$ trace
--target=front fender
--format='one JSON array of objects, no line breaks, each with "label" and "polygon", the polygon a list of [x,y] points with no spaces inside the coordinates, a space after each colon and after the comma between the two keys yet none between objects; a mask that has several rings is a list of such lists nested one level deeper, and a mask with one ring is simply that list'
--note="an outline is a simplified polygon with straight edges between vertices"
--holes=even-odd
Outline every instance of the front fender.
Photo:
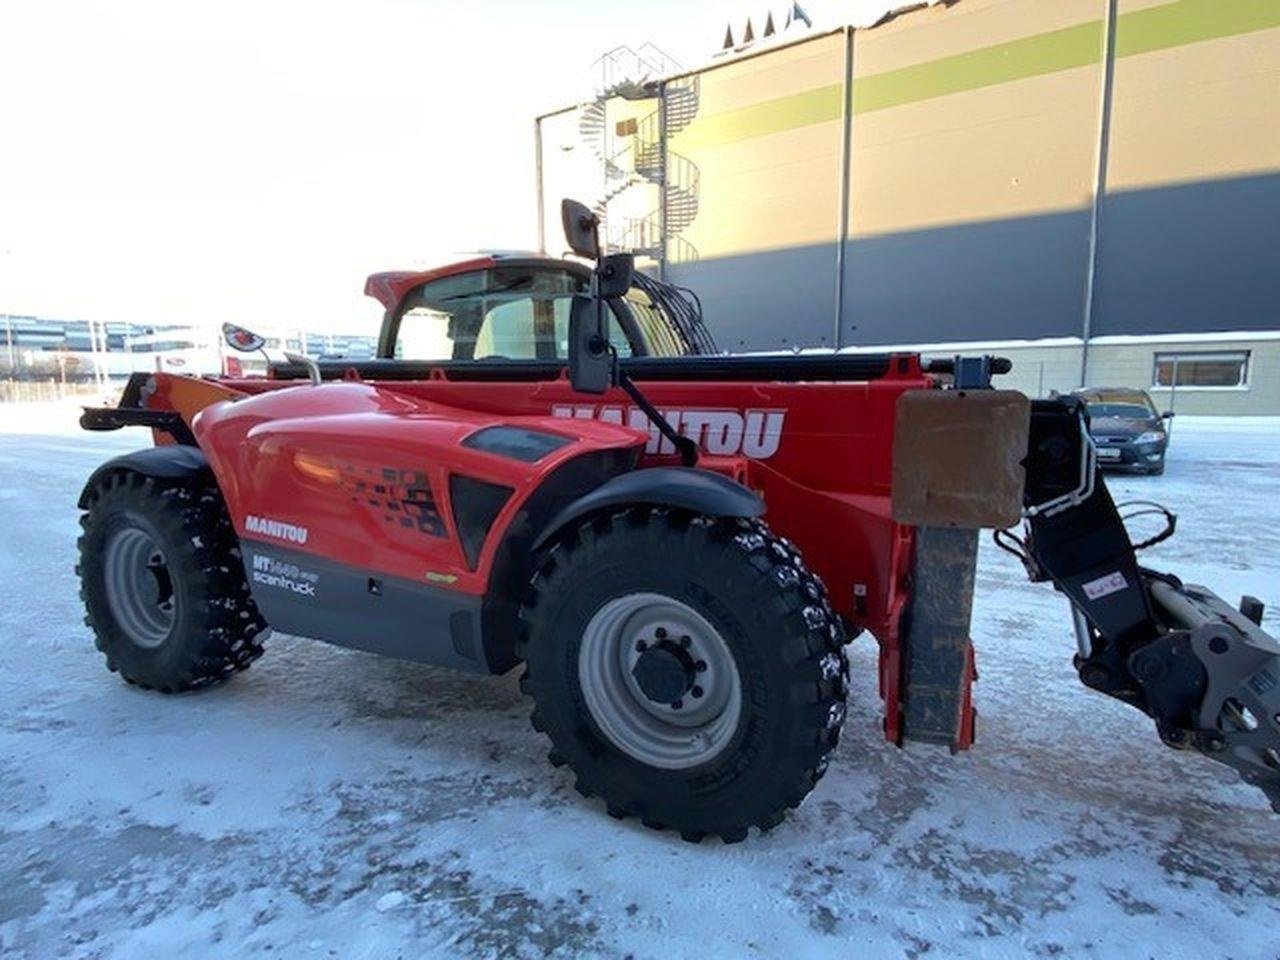
[{"label": "front fender", "polygon": [[148,448],[113,458],[99,466],[89,478],[78,499],[78,506],[82,509],[89,509],[91,492],[103,478],[114,472],[134,472],[148,477],[170,479],[194,477],[212,474],[206,457],[198,448],[184,445],[165,445]]},{"label": "front fender", "polygon": [[571,503],[554,516],[535,541],[535,549],[543,547],[558,531],[584,516],[617,506],[640,504],[674,507],[703,515],[738,518],[753,518],[763,514],[766,506],[759,496],[733,479],[708,470],[688,467],[654,467],[627,472],[613,478]]}]

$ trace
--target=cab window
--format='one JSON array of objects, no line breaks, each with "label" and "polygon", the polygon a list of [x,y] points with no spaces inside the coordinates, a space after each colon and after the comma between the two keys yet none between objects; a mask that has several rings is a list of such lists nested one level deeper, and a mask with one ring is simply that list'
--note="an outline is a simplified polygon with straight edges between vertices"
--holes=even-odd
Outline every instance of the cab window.
[{"label": "cab window", "polygon": [[[397,330],[394,357],[409,360],[478,360],[502,358],[516,360],[551,360],[567,358],[569,318],[573,294],[586,292],[586,282],[568,271],[538,267],[499,266],[489,269],[451,276],[424,285],[409,296]],[[610,335],[621,355],[630,355],[630,346],[615,322]]]},{"label": "cab window", "polygon": [[633,286],[626,295],[626,301],[647,345],[649,354],[653,356],[666,357],[680,356],[685,353],[683,345],[675,335],[669,322],[660,309],[641,288]]}]

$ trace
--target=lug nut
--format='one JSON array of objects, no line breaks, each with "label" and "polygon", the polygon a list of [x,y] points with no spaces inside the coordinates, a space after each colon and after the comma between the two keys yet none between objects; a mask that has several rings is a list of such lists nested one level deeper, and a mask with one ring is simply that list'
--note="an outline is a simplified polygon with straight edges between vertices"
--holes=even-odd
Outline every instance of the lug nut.
[{"label": "lug nut", "polygon": [[664,628],[660,627],[656,629],[655,634],[656,638],[659,640],[665,639],[667,632]]},{"label": "lug nut", "polygon": [[691,688],[690,694],[695,698],[700,698],[704,693],[703,689],[699,686],[696,685]]},{"label": "lug nut", "polygon": [[635,648],[637,652],[643,652],[647,649],[647,644],[645,640],[641,639],[636,642]]},{"label": "lug nut", "polygon": [[683,647],[687,648],[691,646],[691,639],[688,635],[681,636],[680,642]]},{"label": "lug nut", "polygon": [[672,708],[678,710],[682,708],[683,704],[682,700],[678,699],[671,704]]},{"label": "lug nut", "polygon": [[705,661],[700,660],[696,662],[695,667],[696,671],[701,672],[705,672],[707,668]]}]

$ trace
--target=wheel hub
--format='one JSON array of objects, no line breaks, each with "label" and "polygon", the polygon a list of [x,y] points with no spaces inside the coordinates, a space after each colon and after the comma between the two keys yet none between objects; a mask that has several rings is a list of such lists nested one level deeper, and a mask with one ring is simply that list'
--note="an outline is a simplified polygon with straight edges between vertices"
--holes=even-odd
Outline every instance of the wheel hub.
[{"label": "wheel hub", "polygon": [[744,709],[741,682],[734,656],[721,634],[700,612],[682,602],[658,593],[633,593],[607,601],[587,623],[579,649],[579,684],[588,710],[603,733],[623,752],[651,766],[681,770],[710,761],[731,742]]},{"label": "wheel hub", "polygon": [[663,640],[658,643],[647,647],[642,653],[632,669],[632,674],[641,691],[649,700],[662,704],[675,705],[692,689],[697,673],[695,661],[684,648],[669,640]]},{"label": "wheel hub", "polygon": [[103,562],[107,600],[117,623],[136,645],[149,649],[157,648],[169,637],[175,621],[175,595],[172,575],[163,553],[156,544],[150,532],[137,526],[126,526],[114,532],[105,544]]}]

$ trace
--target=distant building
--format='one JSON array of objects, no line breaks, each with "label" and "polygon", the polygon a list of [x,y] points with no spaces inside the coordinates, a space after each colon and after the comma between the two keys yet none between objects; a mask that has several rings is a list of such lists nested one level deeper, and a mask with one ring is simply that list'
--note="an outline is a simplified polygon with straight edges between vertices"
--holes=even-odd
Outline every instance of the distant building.
[{"label": "distant building", "polygon": [[[62,377],[68,379],[90,379],[100,369],[106,377],[124,377],[135,371],[163,370],[182,373],[213,374],[221,371],[224,352],[218,330],[209,327],[174,325],[151,325],[111,322],[94,327],[87,320],[58,320],[28,315],[0,314],[0,376]],[[370,359],[376,352],[377,336],[296,331],[291,334],[267,337],[268,350],[300,350],[320,359]]]},{"label": "distant building", "polygon": [[643,265],[699,293],[716,340],[734,352],[802,348],[992,352],[1013,358],[1016,371],[1001,381],[1035,395],[1087,385],[1137,385],[1182,412],[1280,414],[1280,73],[1280,4],[1239,0],[957,0],[891,15],[870,29],[845,28],[731,50],[696,71],[611,80],[596,100],[538,118],[539,198],[543,248],[560,253],[558,202],[566,194],[597,203],[612,247],[635,250]]}]

